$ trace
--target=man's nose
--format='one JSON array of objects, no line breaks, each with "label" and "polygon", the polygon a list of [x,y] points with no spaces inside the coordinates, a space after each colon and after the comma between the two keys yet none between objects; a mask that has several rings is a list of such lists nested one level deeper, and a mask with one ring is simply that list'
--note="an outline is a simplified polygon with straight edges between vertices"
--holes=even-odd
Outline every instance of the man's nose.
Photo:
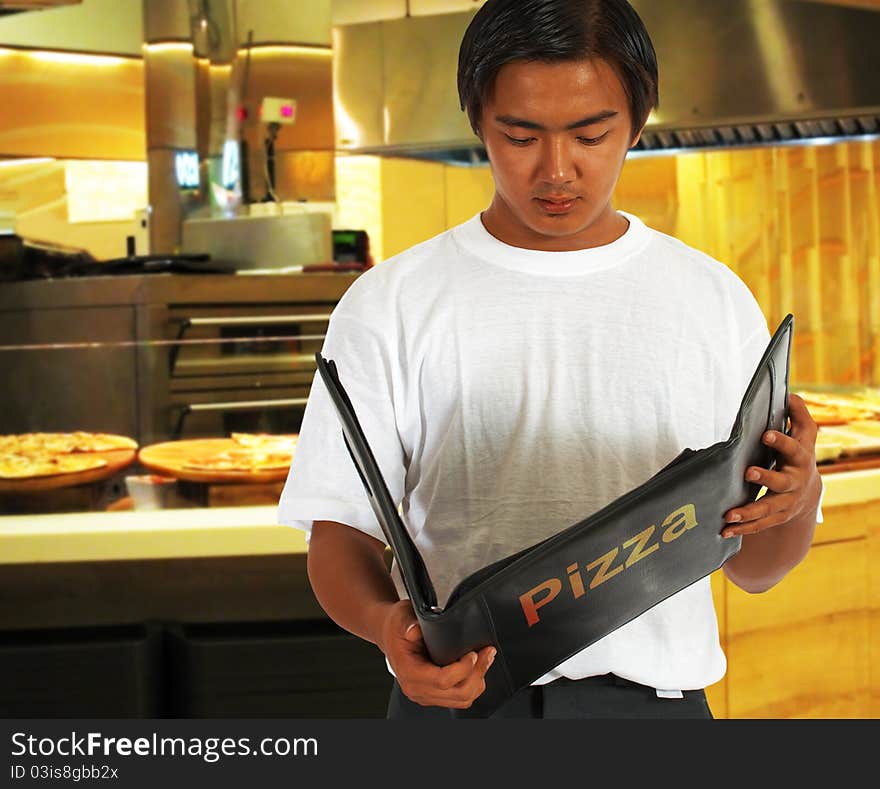
[{"label": "man's nose", "polygon": [[545,147],[542,164],[543,178],[551,183],[565,183],[576,179],[575,153],[571,149],[571,141],[560,137],[551,137]]}]

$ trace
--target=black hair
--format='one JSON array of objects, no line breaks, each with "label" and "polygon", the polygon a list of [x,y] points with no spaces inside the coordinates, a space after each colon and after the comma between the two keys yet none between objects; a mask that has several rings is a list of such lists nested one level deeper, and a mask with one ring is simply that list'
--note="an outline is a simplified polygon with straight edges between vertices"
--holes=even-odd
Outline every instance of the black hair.
[{"label": "black hair", "polygon": [[458,90],[461,108],[466,111],[472,130],[481,137],[479,126],[483,106],[491,94],[498,71],[506,63],[516,60],[558,62],[596,57],[605,60],[616,70],[627,96],[632,120],[632,140],[636,135],[659,100],[657,58],[650,37],[640,17],[627,0],[487,0],[470,22],[460,45],[458,67]]}]

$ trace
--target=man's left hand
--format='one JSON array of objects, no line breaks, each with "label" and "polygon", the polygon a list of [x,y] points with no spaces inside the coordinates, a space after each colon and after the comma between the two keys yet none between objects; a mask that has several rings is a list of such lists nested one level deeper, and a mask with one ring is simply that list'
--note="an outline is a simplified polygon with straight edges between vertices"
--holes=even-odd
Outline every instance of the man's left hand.
[{"label": "man's left hand", "polygon": [[816,463],[815,449],[818,427],[811,416],[803,399],[794,394],[789,394],[789,404],[791,435],[771,430],[764,433],[763,442],[778,452],[774,471],[750,465],[746,470],[745,480],[765,486],[767,492],[754,502],[729,510],[724,517],[727,525],[720,534],[725,537],[753,534],[803,518],[807,512],[815,512],[818,507],[821,483]]}]

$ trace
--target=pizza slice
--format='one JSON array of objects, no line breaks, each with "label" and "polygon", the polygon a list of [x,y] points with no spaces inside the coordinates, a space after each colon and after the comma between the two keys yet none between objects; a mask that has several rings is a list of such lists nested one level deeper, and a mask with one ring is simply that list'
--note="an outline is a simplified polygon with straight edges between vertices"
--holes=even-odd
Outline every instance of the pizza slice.
[{"label": "pizza slice", "polygon": [[192,458],[183,463],[183,467],[187,469],[210,472],[239,472],[252,473],[281,470],[288,468],[291,462],[291,455],[287,453],[260,452],[254,451],[233,449],[199,457]]},{"label": "pizza slice", "polygon": [[298,439],[298,434],[289,434],[248,433],[234,432],[229,435],[235,443],[242,447],[259,451],[274,453],[285,453],[292,454]]},{"label": "pizza slice", "polygon": [[133,450],[138,448],[137,442],[127,436],[105,433],[75,431],[70,433],[50,432],[35,432],[0,436],[0,454],[19,454],[27,456],[50,456],[83,453],[105,452],[123,449]]},{"label": "pizza slice", "polygon": [[138,444],[134,439],[122,435],[98,432],[86,432],[78,431],[73,433],[74,452],[104,452],[120,450],[134,450],[138,449]]},{"label": "pizza slice", "polygon": [[102,458],[83,454],[77,455],[73,454],[52,456],[46,455],[41,456],[35,455],[9,454],[1,453],[0,458],[0,479],[24,479],[44,477],[81,472],[101,468],[108,465],[107,460]]}]

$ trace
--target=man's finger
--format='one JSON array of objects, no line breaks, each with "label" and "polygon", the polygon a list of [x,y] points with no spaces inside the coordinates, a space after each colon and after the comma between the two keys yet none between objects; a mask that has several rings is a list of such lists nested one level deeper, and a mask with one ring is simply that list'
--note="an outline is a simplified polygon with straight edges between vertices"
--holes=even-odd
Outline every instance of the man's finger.
[{"label": "man's finger", "polygon": [[436,706],[456,708],[467,708],[485,689],[485,674],[491,666],[497,652],[496,647],[489,645],[476,653],[472,652],[465,655],[458,661],[440,669],[441,674],[439,678],[434,671],[423,671],[410,675],[409,687],[412,693],[410,697],[422,704]]},{"label": "man's finger", "polygon": [[489,646],[480,651],[477,664],[477,668],[481,675],[485,675],[488,671],[494,661],[495,657],[497,653],[497,649],[493,646]]},{"label": "man's finger", "polygon": [[750,482],[764,486],[769,491],[777,493],[786,493],[793,490],[794,481],[790,474],[778,471],[770,470],[756,466],[752,466],[747,469],[745,479]]},{"label": "man's finger", "polygon": [[425,690],[447,691],[463,681],[474,672],[477,656],[476,652],[469,652],[458,660],[445,666],[439,666],[432,662],[426,654],[413,650],[408,657],[407,663],[401,667],[410,682]]},{"label": "man's finger", "polygon": [[485,676],[494,661],[497,651],[494,646],[489,646],[479,650],[477,661],[471,674],[452,689],[456,694],[456,698],[472,701],[479,697],[485,689]]},{"label": "man's finger", "polygon": [[788,509],[791,502],[791,497],[786,498],[785,494],[767,493],[756,501],[729,511],[725,515],[725,521],[729,524],[741,523],[746,524]]},{"label": "man's finger", "polygon": [[762,438],[763,443],[776,451],[786,463],[797,465],[805,459],[805,452],[807,452],[804,446],[798,438],[792,436],[788,436],[778,431],[770,430],[765,432]]},{"label": "man's finger", "polygon": [[773,512],[762,518],[740,524],[731,524],[725,527],[721,533],[724,538],[754,534],[778,526],[788,520],[790,514],[785,510]]},{"label": "man's finger", "polygon": [[816,435],[818,434],[818,426],[810,413],[805,401],[799,396],[795,394],[789,394],[789,407],[791,423],[791,436],[810,446],[815,444]]}]

